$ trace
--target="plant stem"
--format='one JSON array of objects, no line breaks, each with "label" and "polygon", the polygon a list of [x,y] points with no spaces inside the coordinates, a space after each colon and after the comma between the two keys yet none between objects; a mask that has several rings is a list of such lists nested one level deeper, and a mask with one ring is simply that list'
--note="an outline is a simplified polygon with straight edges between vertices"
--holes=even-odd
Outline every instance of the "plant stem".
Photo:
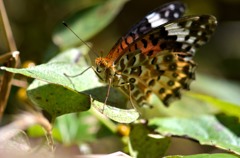
[{"label": "plant stem", "polygon": [[17,49],[15,41],[13,35],[9,22],[5,8],[3,1],[4,0],[0,0],[0,15],[1,13],[0,20],[1,20],[3,25],[3,29],[6,37],[8,47],[10,52],[16,51]]}]

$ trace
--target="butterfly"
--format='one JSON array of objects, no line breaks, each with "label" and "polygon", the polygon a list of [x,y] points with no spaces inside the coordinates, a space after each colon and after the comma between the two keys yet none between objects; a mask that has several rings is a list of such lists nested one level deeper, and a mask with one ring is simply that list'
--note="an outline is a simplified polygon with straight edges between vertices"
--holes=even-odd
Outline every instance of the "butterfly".
[{"label": "butterfly", "polygon": [[134,25],[125,36],[121,37],[109,52],[106,57],[99,57],[95,59],[95,72],[102,81],[114,87],[118,87],[134,102],[135,106],[141,107],[145,105],[149,105],[149,99],[152,94],[154,94],[161,100],[163,104],[167,106],[173,101],[181,98],[181,93],[182,89],[189,90],[190,82],[195,79],[195,72],[196,64],[192,59],[196,51],[196,49],[205,44],[209,39],[213,33],[217,25],[217,21],[215,17],[211,15],[202,15],[186,16],[182,17],[185,11],[185,5],[180,2],[173,2],[164,5],[150,12],[139,22]]}]

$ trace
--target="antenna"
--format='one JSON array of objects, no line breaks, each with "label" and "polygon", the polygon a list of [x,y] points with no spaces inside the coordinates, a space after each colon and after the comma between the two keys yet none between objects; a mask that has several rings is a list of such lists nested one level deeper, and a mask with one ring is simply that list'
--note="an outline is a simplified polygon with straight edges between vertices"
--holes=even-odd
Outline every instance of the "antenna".
[{"label": "antenna", "polygon": [[93,53],[96,57],[100,57],[99,56],[96,52],[96,51],[93,50],[95,49],[93,49],[84,41],[69,27],[66,23],[67,22],[63,21],[62,24],[70,30],[77,38],[89,48],[91,52],[94,52]]}]

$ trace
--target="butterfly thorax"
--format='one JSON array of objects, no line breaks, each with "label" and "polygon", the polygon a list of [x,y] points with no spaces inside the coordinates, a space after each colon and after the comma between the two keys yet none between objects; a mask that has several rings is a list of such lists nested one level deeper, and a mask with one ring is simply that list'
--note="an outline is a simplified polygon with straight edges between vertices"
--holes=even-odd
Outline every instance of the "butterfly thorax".
[{"label": "butterfly thorax", "polygon": [[98,57],[100,58],[96,58],[95,62],[96,66],[96,72],[99,77],[103,82],[107,83],[111,80],[112,85],[116,85],[118,82],[120,76],[118,74],[115,68],[113,61],[108,58]]}]

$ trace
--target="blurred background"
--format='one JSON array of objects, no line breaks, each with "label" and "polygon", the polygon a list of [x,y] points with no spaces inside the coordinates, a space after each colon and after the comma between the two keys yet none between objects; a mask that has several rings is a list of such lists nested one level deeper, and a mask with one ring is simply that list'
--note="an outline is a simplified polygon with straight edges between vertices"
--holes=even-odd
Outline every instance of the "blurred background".
[{"label": "blurred background", "polygon": [[[62,21],[67,21],[78,12],[86,9],[94,5],[99,4],[107,0],[18,0],[4,0],[7,12],[17,45],[18,49],[21,53],[21,62],[32,61],[38,64],[45,62],[62,50],[64,48],[59,48],[53,41],[53,34],[58,28],[69,31],[62,25]],[[224,80],[228,82],[221,82],[215,90],[217,92],[223,92],[224,95],[229,95],[228,90],[222,87],[224,83],[237,83],[239,86],[240,78],[240,0],[182,0],[188,7],[186,14],[210,14],[216,16],[218,20],[218,28],[208,44],[198,50],[194,59],[198,64],[198,73],[207,75],[213,77],[215,81]],[[149,12],[155,8],[167,2],[172,2],[165,0],[131,0],[125,3],[123,7],[110,24],[96,34],[83,38],[84,41],[91,42],[94,50],[107,54],[116,41],[127,32],[131,26],[141,19]],[[205,147],[199,148],[199,144],[177,138],[172,142],[175,142],[169,152],[172,154],[179,153],[175,148],[179,142],[192,147],[190,152],[188,148],[181,149],[181,145],[179,150],[186,153],[203,152],[210,150],[209,147]],[[103,153],[105,149],[112,146],[102,140],[90,145],[98,152]],[[0,30],[0,55],[7,52],[6,43],[4,40],[2,30]],[[240,94],[235,94],[235,100],[233,102],[239,104]],[[111,137],[109,142],[116,142],[116,137]],[[100,149],[102,142],[106,145],[104,149]],[[69,33],[73,38],[77,38],[70,31]],[[119,146],[115,147],[114,151],[120,148]],[[100,16],[95,20],[102,20]],[[82,38],[81,34],[77,35]],[[82,44],[79,41],[78,45]],[[106,136],[108,133],[104,133]]]}]

